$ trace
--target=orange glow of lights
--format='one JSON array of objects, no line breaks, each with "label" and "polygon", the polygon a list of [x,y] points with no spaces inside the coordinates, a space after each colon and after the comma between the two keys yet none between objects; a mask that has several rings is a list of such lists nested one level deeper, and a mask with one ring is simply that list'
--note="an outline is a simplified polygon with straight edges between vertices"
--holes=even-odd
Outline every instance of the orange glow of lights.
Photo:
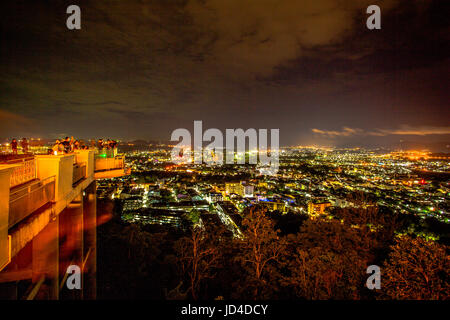
[{"label": "orange glow of lights", "polygon": [[2,271],[11,261],[11,255],[12,257],[11,252],[12,252],[11,249],[12,249],[11,244],[11,235],[8,235],[8,259],[3,266],[0,266],[0,271]]}]

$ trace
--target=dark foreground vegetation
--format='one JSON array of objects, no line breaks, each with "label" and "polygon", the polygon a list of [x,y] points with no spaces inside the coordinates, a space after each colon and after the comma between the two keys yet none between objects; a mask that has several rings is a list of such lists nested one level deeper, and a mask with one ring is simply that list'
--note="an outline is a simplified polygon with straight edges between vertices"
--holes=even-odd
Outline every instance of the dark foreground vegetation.
[{"label": "dark foreground vegetation", "polygon": [[[401,218],[383,213],[375,205],[360,208],[335,210],[329,215],[312,219],[301,215],[268,213],[258,208],[245,211],[242,230],[244,235],[243,239],[233,239],[229,232],[217,227],[195,228],[185,231],[157,225],[142,225],[122,223],[118,214],[114,214],[112,219],[98,228],[98,298],[103,299],[324,299],[448,299],[450,295],[449,272],[450,267],[449,248],[446,244],[398,231],[408,229]],[[371,265],[378,265],[381,269],[381,290],[370,290],[366,288],[367,268]],[[112,203],[100,203],[99,212],[112,209]]]}]

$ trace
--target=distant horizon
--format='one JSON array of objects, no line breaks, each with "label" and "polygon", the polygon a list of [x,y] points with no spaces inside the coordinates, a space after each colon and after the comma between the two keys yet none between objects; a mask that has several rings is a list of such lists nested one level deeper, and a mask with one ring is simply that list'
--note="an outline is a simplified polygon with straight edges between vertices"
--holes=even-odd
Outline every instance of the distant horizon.
[{"label": "distant horizon", "polygon": [[[367,150],[382,149],[387,149],[391,151],[412,151],[416,150],[421,151],[428,151],[434,153],[445,153],[450,154],[450,142],[445,140],[433,142],[418,142],[414,140],[404,140],[404,141],[389,145],[364,145],[363,143],[359,144],[337,145],[329,145],[313,143],[311,144],[280,144],[280,148],[293,148],[297,147],[302,148],[322,148],[345,149],[352,149],[359,148]],[[141,141],[151,144],[161,143],[159,144],[173,145],[177,143],[169,140],[171,139],[155,138],[131,138],[105,137],[89,137],[91,138],[73,136],[74,138],[86,141],[93,139],[97,140],[100,139],[111,139],[119,141],[122,143],[127,143]],[[46,141],[48,143],[57,139],[61,139],[67,136],[70,138],[73,135],[66,135],[62,135],[57,137],[24,137],[28,139],[38,140],[38,139]],[[0,137],[0,144],[9,143],[13,137],[20,141],[24,136],[13,136],[11,137]],[[208,143],[204,143],[205,146]]]}]

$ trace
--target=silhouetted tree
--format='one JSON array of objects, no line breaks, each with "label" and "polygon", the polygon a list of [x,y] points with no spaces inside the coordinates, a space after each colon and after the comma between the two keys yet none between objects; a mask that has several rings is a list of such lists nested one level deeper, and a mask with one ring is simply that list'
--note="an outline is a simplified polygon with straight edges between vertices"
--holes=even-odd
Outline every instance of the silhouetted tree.
[{"label": "silhouetted tree", "polygon": [[275,222],[275,229],[280,229],[280,235],[294,234],[298,233],[300,228],[304,221],[308,219],[308,216],[304,214],[300,214],[292,212],[289,212],[285,214],[278,212],[273,212],[269,215]]},{"label": "silhouetted tree", "polygon": [[356,193],[351,196],[350,200],[356,207],[334,209],[331,215],[338,219],[344,224],[352,228],[358,229],[361,234],[361,236],[370,240],[370,249],[375,256],[375,261],[383,261],[388,252],[389,246],[393,244],[396,230],[399,230],[402,224],[396,214],[382,210],[374,203],[369,200],[364,194]]},{"label": "silhouetted tree", "polygon": [[283,284],[292,289],[296,297],[308,299],[358,299],[364,283],[366,269],[372,258],[370,250],[371,242],[359,229],[350,227],[340,221],[326,218],[319,218],[306,221],[300,232],[296,237],[290,235],[289,240],[288,253],[285,257],[285,263],[287,267],[287,276],[283,276]]},{"label": "silhouetted tree", "polygon": [[99,296],[102,298],[125,298],[129,299],[144,296],[148,298],[162,298],[162,291],[161,274],[157,275],[160,270],[161,247],[164,243],[165,235],[156,233],[152,234],[143,230],[139,225],[135,224],[124,226],[118,223],[111,221],[100,229],[98,236],[98,259],[99,263],[98,268],[98,281],[101,285],[101,291]]},{"label": "silhouetted tree", "polygon": [[390,254],[381,271],[382,275],[381,288],[382,292],[379,297],[390,299],[415,299],[420,300],[424,299],[428,300],[445,299],[450,299],[450,279],[449,275],[450,263],[450,258],[448,254],[449,247],[432,241],[427,241],[419,237],[414,239],[408,236],[400,236],[392,247],[392,251]]},{"label": "silhouetted tree", "polygon": [[244,291],[244,295],[250,295],[252,299],[265,298],[274,284],[269,278],[276,276],[277,270],[276,268],[284,252],[285,246],[284,238],[279,237],[279,230],[274,230],[274,223],[266,214],[266,212],[260,209],[251,209],[242,221],[243,231],[243,237],[236,241],[239,252],[236,259],[245,270],[247,277],[246,281],[240,284],[241,291]]},{"label": "silhouetted tree", "polygon": [[193,228],[190,236],[187,236],[180,239],[175,243],[175,250],[178,254],[177,259],[181,274],[187,276],[189,284],[189,290],[194,300],[198,298],[200,287],[204,280],[214,277],[216,268],[218,267],[221,255],[220,245],[223,229],[216,228],[214,232],[205,230],[200,228]]}]

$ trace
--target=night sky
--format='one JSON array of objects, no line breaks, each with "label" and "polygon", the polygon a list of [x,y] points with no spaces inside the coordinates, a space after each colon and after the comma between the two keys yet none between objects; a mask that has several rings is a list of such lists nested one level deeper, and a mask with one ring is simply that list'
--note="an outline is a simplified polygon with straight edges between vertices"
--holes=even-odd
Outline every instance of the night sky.
[{"label": "night sky", "polygon": [[[2,0],[0,6],[0,71],[0,137],[56,137],[68,135],[84,138],[160,139],[169,140],[172,130],[183,127],[192,129],[194,120],[203,120],[203,128],[280,128],[280,145],[377,146],[396,146],[402,141],[415,141],[429,145],[433,143],[445,146],[450,144],[449,27],[449,1],[301,0],[212,0],[34,1]],[[366,9],[371,3],[381,6],[382,30],[368,30]],[[72,3],[81,7],[81,30],[68,31],[66,9]]]}]

